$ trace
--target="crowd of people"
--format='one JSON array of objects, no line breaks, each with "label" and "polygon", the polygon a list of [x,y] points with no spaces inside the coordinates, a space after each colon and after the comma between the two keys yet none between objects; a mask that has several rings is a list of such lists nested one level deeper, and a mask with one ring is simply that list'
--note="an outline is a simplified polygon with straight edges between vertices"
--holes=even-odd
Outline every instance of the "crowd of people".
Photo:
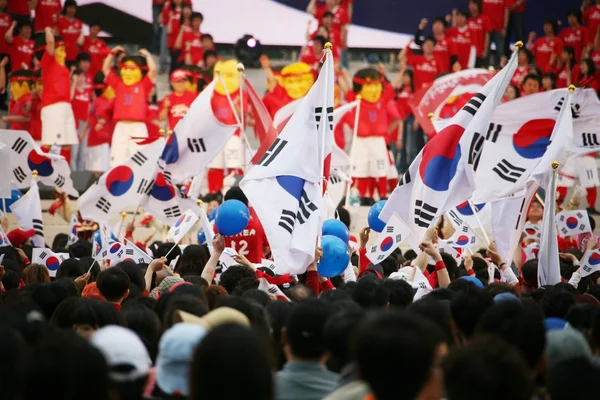
[{"label": "crowd of people", "polygon": [[[10,228],[3,217],[0,246],[0,399],[192,399],[328,400],[447,399],[583,400],[593,398],[600,373],[600,272],[585,271],[584,254],[600,247],[593,217],[588,218],[592,231],[559,240],[561,282],[551,286],[538,286],[538,255],[544,205],[535,199],[526,212],[527,224],[513,258],[504,260],[494,244],[455,255],[440,250],[440,243],[454,234],[446,218],[426,233],[415,250],[396,250],[375,264],[367,257],[375,235],[367,227],[349,241],[350,263],[342,275],[325,277],[318,272],[324,249],[317,247],[313,262],[300,275],[280,274],[263,263],[272,257],[266,234],[243,191],[237,185],[225,191],[223,181],[228,173],[243,174],[244,161],[219,159],[208,168],[207,215],[223,201],[238,200],[251,210],[245,233],[234,237],[216,234],[212,243],[182,245],[134,240],[134,224],[127,225],[123,242],[133,243],[154,260],[148,263],[128,260],[110,266],[94,257],[96,221],[81,221],[81,231],[57,234],[48,250],[70,256],[53,270],[33,261],[35,229]],[[211,35],[202,32],[203,16],[184,0],[152,0],[155,27],[152,50],[129,55],[121,45],[110,49],[99,36],[101,24],[90,23],[90,34],[84,35],[75,0],[0,1],[0,77],[0,84],[10,92],[9,114],[2,119],[13,129],[26,131],[49,152],[60,152],[70,160],[72,171],[89,170],[99,175],[131,158],[137,149],[172,131],[213,77],[216,67],[223,78],[212,94],[211,103],[217,120],[233,126],[239,112],[251,127],[256,117],[244,96],[236,60],[221,60]],[[352,148],[352,177],[364,205],[385,198],[428,140],[407,102],[441,75],[474,67],[505,66],[512,42],[522,40],[517,69],[503,101],[575,84],[597,91],[600,59],[600,1],[568,11],[568,27],[561,29],[554,20],[544,23],[544,37],[524,36],[525,0],[468,0],[466,9],[432,19],[421,19],[413,42],[398,54],[399,75],[388,81],[384,65],[348,74],[348,28],[353,12],[352,0],[310,0],[307,9],[319,22],[318,29],[307,31],[307,42],[297,62],[276,69],[265,55],[260,60],[268,81],[263,106],[276,122],[283,108],[306,95],[318,76],[323,51],[331,41],[336,62],[336,106],[358,101],[362,108],[345,113],[334,128],[335,143],[343,150]],[[584,200],[594,214],[597,182],[584,190],[578,189],[565,208],[576,210]],[[156,102],[155,78],[168,72],[172,92]],[[348,229],[352,224],[349,209],[339,205],[336,215]],[[238,130],[226,147],[239,149],[243,139]],[[239,250],[230,256],[236,263],[224,267],[222,260],[229,249]],[[355,143],[346,143],[346,126],[355,131]],[[566,187],[560,187],[560,204],[567,196]]]}]

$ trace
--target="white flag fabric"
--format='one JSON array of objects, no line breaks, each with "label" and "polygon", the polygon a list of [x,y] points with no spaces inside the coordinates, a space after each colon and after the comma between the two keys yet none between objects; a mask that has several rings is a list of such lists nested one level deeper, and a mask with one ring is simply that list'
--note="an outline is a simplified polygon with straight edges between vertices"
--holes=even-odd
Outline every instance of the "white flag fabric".
[{"label": "white flag fabric", "polygon": [[491,221],[492,215],[492,209],[491,205],[487,203],[473,204],[475,211],[470,205],[468,200],[451,209],[447,214],[449,216],[454,215],[468,225],[474,229],[479,228],[478,217],[486,232],[490,232],[492,227]]},{"label": "white flag fabric", "polygon": [[455,231],[451,237],[445,240],[447,244],[453,247],[468,248],[480,245],[481,241],[476,233],[466,222],[462,221],[461,225],[455,225]]},{"label": "white flag fabric", "polygon": [[490,204],[492,209],[492,230],[495,246],[503,261],[510,265],[514,258],[514,254],[519,244],[526,217],[525,215],[529,197],[525,196],[509,198],[496,201]]},{"label": "white flag fabric", "polygon": [[0,225],[0,247],[11,246],[10,240],[8,238],[2,227]]},{"label": "white flag fabric", "polygon": [[415,265],[414,267],[415,269],[415,273],[411,284],[413,288],[420,289],[427,289],[431,290],[432,288],[430,283],[423,273],[419,267]]},{"label": "white flag fabric", "polygon": [[[124,239],[124,244],[126,249],[132,249],[134,254],[130,255],[130,260],[135,262],[139,264],[144,264],[142,263],[150,264],[154,259],[134,244],[133,242],[127,239]],[[127,252],[130,254],[133,252]],[[125,261],[128,259],[124,260]]]},{"label": "white flag fabric", "polygon": [[170,173],[173,183],[183,183],[186,179],[202,173],[210,162],[223,148],[229,139],[238,128],[238,125],[226,125],[217,120],[211,105],[211,101],[218,79],[214,79],[196,98],[185,115],[178,123],[169,137],[161,157],[166,164],[166,170]]},{"label": "white flag fabric", "polygon": [[[568,88],[555,90],[526,96],[501,104],[495,111],[489,126],[486,130],[486,142],[475,177],[476,188],[472,199],[477,203],[501,199],[525,187],[526,183],[534,168],[539,164],[549,145],[557,118],[568,95]],[[572,115],[571,128],[573,132],[573,145],[570,157],[600,151],[600,137],[597,128],[600,124],[600,103],[594,90],[590,89],[577,89],[573,95],[570,106]]]},{"label": "white flag fabric", "polygon": [[343,200],[346,187],[352,182],[351,178],[345,173],[340,170],[336,169],[332,169],[330,174],[328,187],[327,192],[334,206],[334,209],[337,208],[338,204]]},{"label": "white flag fabric", "polygon": [[77,228],[79,221],[76,215],[71,215],[69,228],[68,239],[68,245],[72,245],[78,241]]},{"label": "white flag fabric", "polygon": [[368,249],[366,255],[373,265],[380,263],[385,259],[399,246],[401,242],[407,240],[407,237],[412,233],[406,225],[395,213],[388,221],[382,231],[379,235],[376,243]]},{"label": "white flag fabric", "polygon": [[538,242],[534,242],[529,244],[523,249],[523,251],[525,258],[523,261],[524,262],[534,259],[538,259],[539,257],[540,245]]},{"label": "white flag fabric", "polygon": [[0,176],[0,198],[11,198],[11,178],[9,173],[7,172],[11,170],[11,163],[10,151],[9,147],[5,144],[0,142],[0,171],[6,171],[1,178]]},{"label": "white flag fabric", "polygon": [[549,285],[554,285],[561,282],[560,267],[559,251],[556,228],[554,220],[556,205],[556,184],[558,171],[552,175],[549,184],[546,188],[545,204],[542,225],[539,257],[538,258],[538,286]]},{"label": "white flag fabric", "polygon": [[459,260],[462,258],[463,252],[464,251],[462,247],[456,246],[447,242],[446,240],[438,240],[437,246],[440,253],[444,253],[448,254],[454,258],[454,259]]},{"label": "white flag fabric", "polygon": [[212,254],[214,249],[212,243],[213,243],[214,235],[213,224],[209,220],[204,209],[205,208],[200,208],[200,212],[199,215],[201,223],[201,227],[200,230],[203,231],[210,254]]},{"label": "white flag fabric", "polygon": [[324,158],[330,154],[333,138],[333,60],[329,52],[317,80],[270,148],[239,184],[254,208],[263,226],[269,242],[278,274],[288,273],[297,274],[303,273],[314,258],[317,237],[320,229],[319,219],[324,211],[322,193],[319,183],[323,175],[322,168],[324,163],[327,177],[329,164]]},{"label": "white flag fabric", "polygon": [[107,243],[103,245],[102,249],[97,258],[104,261],[109,268],[123,261],[130,261],[138,263],[144,263],[148,262],[148,256],[130,243],[126,245],[120,242],[111,239]]},{"label": "white flag fabric", "polygon": [[164,189],[164,184],[155,186],[155,179],[157,175],[158,161],[165,144],[164,139],[160,138],[152,143],[140,148],[135,154],[126,161],[104,173],[80,198],[78,202],[79,211],[84,219],[100,222],[108,222],[128,207],[137,207],[152,192],[159,193],[168,192],[169,188]]},{"label": "white flag fabric", "polygon": [[600,270],[600,249],[588,249],[585,253],[581,261],[581,265],[580,272],[582,277],[585,277],[595,272]]},{"label": "white flag fabric", "polygon": [[526,222],[523,229],[524,238],[527,239],[534,239],[539,241],[541,238],[541,226],[540,222],[536,223]]},{"label": "white flag fabric", "polygon": [[561,237],[566,237],[575,236],[582,233],[592,232],[592,228],[589,219],[588,214],[586,210],[569,210],[571,211],[564,210],[555,215],[555,222],[557,226],[559,235]]},{"label": "white flag fabric", "polygon": [[186,210],[177,220],[171,227],[168,232],[167,237],[167,241],[175,243],[179,243],[181,240],[194,225],[199,219],[198,215],[192,210]]},{"label": "white flag fabric", "polygon": [[58,269],[61,263],[65,260],[70,258],[70,255],[67,253],[55,253],[51,250],[47,248],[32,248],[32,263],[35,263],[43,265],[47,268],[51,277],[55,277]]},{"label": "white flag fabric", "polygon": [[19,227],[26,230],[30,229],[34,229],[35,235],[31,238],[31,242],[34,247],[45,247],[44,238],[44,231],[42,215],[42,211],[38,185],[36,180],[31,180],[31,185],[27,193],[11,205],[11,209],[13,213],[17,218],[19,223]]},{"label": "white flag fabric", "polygon": [[501,98],[516,68],[516,53],[512,54],[509,64],[496,75],[453,117],[448,125],[433,137],[424,147],[405,173],[380,213],[380,219],[387,221],[394,212],[411,228],[415,237],[420,239],[428,228],[432,226],[443,213],[468,200],[471,196],[475,187],[474,171],[478,167],[485,140],[481,133],[486,132],[494,110]]},{"label": "white flag fabric", "polygon": [[292,301],[281,291],[278,286],[270,283],[265,279],[267,278],[261,278],[259,284],[258,289],[276,297],[278,300],[290,302]]},{"label": "white flag fabric", "polygon": [[75,197],[79,197],[79,194],[73,185],[70,167],[65,158],[59,155],[43,152],[26,131],[4,130],[0,130],[0,142],[4,144],[10,148],[10,168],[1,170],[10,175],[10,179],[14,181],[19,189],[25,189],[30,187],[32,179],[32,171],[36,170],[38,174],[37,180],[45,185],[53,187],[59,191]]},{"label": "white flag fabric", "polygon": [[291,102],[279,109],[274,116],[273,121],[273,125],[277,128],[286,124],[303,100],[304,96]]}]

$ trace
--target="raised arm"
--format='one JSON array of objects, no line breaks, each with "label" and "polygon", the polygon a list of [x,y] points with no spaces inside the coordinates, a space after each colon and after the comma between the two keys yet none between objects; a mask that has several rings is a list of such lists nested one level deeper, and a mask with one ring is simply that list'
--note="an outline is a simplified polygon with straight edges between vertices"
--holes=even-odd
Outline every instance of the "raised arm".
[{"label": "raised arm", "polygon": [[11,25],[5,34],[5,39],[8,44],[12,43],[13,39],[14,30],[17,24],[16,20],[15,22],[14,20]]},{"label": "raised arm", "polygon": [[146,59],[148,70],[148,75],[149,79],[153,81],[155,80],[156,72],[156,65],[153,58],[151,54],[148,50],[144,49],[141,49],[137,52],[141,55]]},{"label": "raised arm", "polygon": [[46,50],[50,55],[54,56],[55,50],[54,30],[50,27],[46,27],[45,30]]},{"label": "raised arm", "polygon": [[310,0],[310,1],[306,9],[306,12],[311,13],[309,14],[315,15],[317,10],[316,4],[316,0]]}]

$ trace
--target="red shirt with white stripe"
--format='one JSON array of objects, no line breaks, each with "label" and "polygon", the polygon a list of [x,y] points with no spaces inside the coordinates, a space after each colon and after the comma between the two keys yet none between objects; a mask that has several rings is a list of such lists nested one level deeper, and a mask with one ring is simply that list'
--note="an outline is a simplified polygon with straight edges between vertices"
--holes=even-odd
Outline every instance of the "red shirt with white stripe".
[{"label": "red shirt with white stripe", "polygon": [[587,30],[584,26],[580,26],[577,28],[573,28],[569,27],[565,28],[560,32],[559,36],[562,40],[565,46],[570,46],[574,48],[575,59],[577,63],[580,61],[584,46],[589,43]]},{"label": "red shirt with white stripe", "polygon": [[562,52],[563,44],[561,39],[557,37],[550,39],[546,37],[542,37],[537,39],[534,43],[532,51],[535,57],[535,65],[544,73],[550,72],[552,68],[550,63],[552,54],[555,54],[558,60]]},{"label": "red shirt with white stripe", "polygon": [[437,60],[438,69],[438,73],[451,72],[450,57],[457,55],[457,50],[456,45],[452,39],[448,37],[443,37],[445,38],[437,39],[433,52]]},{"label": "red shirt with white stripe", "polygon": [[195,99],[197,95],[191,92],[185,91],[182,95],[178,95],[175,93],[171,93],[165,97],[170,103],[168,111],[168,117],[169,129],[173,130],[177,124],[184,116]]},{"label": "red shirt with white stripe", "polygon": [[467,25],[472,34],[472,41],[476,48],[477,57],[483,57],[483,53],[488,49],[485,49],[485,35],[491,31],[491,24],[488,17],[485,15],[481,15],[477,17],[468,18]]},{"label": "red shirt with white stripe", "polygon": [[97,38],[93,40],[88,35],[84,39],[83,50],[89,54],[91,58],[89,72],[93,77],[97,72],[101,71],[104,58],[111,52],[104,40]]},{"label": "red shirt with white stripe", "polygon": [[32,61],[34,52],[34,42],[32,39],[22,40],[19,36],[15,36],[9,46],[10,52],[11,65],[12,71],[15,71],[23,69],[30,69],[32,65]]},{"label": "red shirt with white stripe", "polygon": [[60,0],[38,0],[35,10],[34,31],[36,32],[40,32],[44,31],[47,26],[53,28],[55,24],[55,20],[57,20],[60,14],[62,8]]},{"label": "red shirt with white stripe", "polygon": [[426,56],[413,54],[410,48],[407,57],[407,64],[413,67],[414,82],[415,90],[419,90],[424,86],[434,81],[438,74],[442,72],[439,67],[437,59],[435,56],[428,58]]}]

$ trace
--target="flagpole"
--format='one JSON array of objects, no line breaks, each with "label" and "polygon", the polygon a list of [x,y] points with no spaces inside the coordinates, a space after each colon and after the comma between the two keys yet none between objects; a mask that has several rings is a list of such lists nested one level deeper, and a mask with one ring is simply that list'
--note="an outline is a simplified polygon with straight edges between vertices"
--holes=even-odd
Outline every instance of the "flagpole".
[{"label": "flagpole", "polygon": [[[327,116],[327,111],[328,97],[331,93],[328,93],[329,83],[329,76],[326,69],[325,74],[325,88],[323,98],[323,102],[321,120],[321,131],[320,172],[321,176],[320,177],[319,183],[321,198],[322,199],[321,204],[324,204],[326,195],[324,190],[325,186],[325,162],[326,154],[325,156],[326,139],[329,123]],[[326,42],[324,49],[324,63],[326,63],[332,54],[332,43]],[[321,213],[319,221],[320,221],[317,239],[318,245],[320,245],[321,239],[322,226],[324,221],[323,213]]]},{"label": "flagpole", "polygon": [[479,226],[481,230],[486,243],[486,246],[489,247],[491,243],[491,242],[478,215],[477,212],[478,212],[477,207],[473,204],[471,200],[468,200],[468,203]]},{"label": "flagpole", "polygon": [[[353,133],[353,137],[351,145],[350,152],[351,166],[354,159],[354,151],[355,147],[354,146],[356,142],[357,138],[358,131],[359,117],[361,105],[362,96],[357,94],[356,99],[357,102],[354,122]],[[352,185],[353,181],[346,183],[346,194],[345,205],[347,208],[350,204],[350,197]]]},{"label": "flagpole", "polygon": [[124,222],[127,215],[127,212],[123,211],[122,213],[121,211],[121,223],[119,227],[119,232],[117,232],[117,239],[120,240],[121,234],[121,233],[123,230]]}]

